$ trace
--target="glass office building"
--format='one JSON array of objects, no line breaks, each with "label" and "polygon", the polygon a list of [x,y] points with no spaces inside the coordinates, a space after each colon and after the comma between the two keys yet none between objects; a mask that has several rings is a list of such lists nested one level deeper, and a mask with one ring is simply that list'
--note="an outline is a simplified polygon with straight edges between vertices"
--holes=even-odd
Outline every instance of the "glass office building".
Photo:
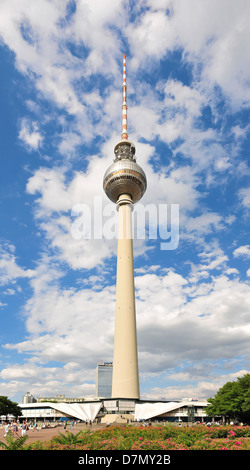
[{"label": "glass office building", "polygon": [[96,397],[110,398],[112,393],[112,383],[113,363],[111,362],[101,362],[97,364],[96,373]]}]

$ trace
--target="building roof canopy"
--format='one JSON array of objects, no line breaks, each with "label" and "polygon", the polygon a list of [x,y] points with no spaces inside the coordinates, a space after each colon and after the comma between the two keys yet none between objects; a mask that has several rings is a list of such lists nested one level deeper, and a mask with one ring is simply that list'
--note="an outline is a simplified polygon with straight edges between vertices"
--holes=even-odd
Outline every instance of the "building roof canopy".
[{"label": "building roof canopy", "polygon": [[146,420],[152,418],[156,417],[175,410],[182,407],[193,406],[206,406],[208,402],[192,401],[184,401],[180,402],[169,402],[163,403],[165,402],[147,403],[136,403],[135,408],[135,414],[134,418],[138,421],[144,419]]}]

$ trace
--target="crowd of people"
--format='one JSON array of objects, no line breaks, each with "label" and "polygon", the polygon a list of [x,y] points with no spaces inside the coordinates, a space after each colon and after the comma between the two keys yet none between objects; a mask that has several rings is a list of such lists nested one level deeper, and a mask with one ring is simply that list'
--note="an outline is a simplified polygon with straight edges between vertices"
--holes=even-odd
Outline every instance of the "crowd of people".
[{"label": "crowd of people", "polygon": [[19,431],[21,431],[21,436],[27,435],[26,434],[29,429],[34,429],[32,430],[38,429],[36,420],[33,424],[24,421],[21,423],[14,421],[11,423],[7,421],[4,424],[4,437],[6,437],[11,430],[15,436],[19,436]]},{"label": "crowd of people", "polygon": [[[1,422],[4,427],[4,437],[6,437],[7,436],[9,432],[11,432],[16,436],[22,436],[26,435],[27,431],[31,430],[34,432],[35,430],[39,431],[39,429],[43,428],[50,427],[50,425],[45,423],[41,424],[40,422],[39,427],[37,421],[32,422],[22,421],[23,422],[15,421],[11,422],[7,421],[5,422]],[[71,420],[70,422],[66,421],[61,422],[56,424],[60,425],[64,425],[65,430],[68,426],[72,429],[75,425],[75,421]]]}]

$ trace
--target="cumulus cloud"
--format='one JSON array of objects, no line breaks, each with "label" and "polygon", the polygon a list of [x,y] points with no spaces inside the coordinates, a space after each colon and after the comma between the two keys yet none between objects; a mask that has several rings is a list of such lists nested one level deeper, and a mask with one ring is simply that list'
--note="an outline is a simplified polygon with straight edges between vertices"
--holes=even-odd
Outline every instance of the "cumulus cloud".
[{"label": "cumulus cloud", "polygon": [[[204,378],[203,372],[196,368],[190,368],[189,373],[178,372],[180,373],[168,373],[165,378],[169,385],[165,388],[153,387],[151,391],[144,394],[144,399],[153,399],[157,396],[161,400],[176,400],[189,398],[205,400],[209,397],[213,397],[222,386],[228,381],[234,381],[239,377],[247,373],[249,373],[248,370],[243,370],[239,369],[236,373],[228,373],[224,375],[213,377],[213,381],[207,379],[208,372]],[[195,386],[194,383],[194,374],[195,376]]]},{"label": "cumulus cloud", "polygon": [[245,246],[241,246],[234,250],[233,255],[236,257],[242,256],[244,257],[248,257],[246,258],[250,257],[250,245],[243,245]]},{"label": "cumulus cloud", "polygon": [[160,57],[177,48],[183,49],[185,60],[196,67],[198,74],[201,67],[203,80],[208,84],[218,84],[227,95],[232,104],[237,107],[243,104],[249,103],[250,93],[248,79],[250,63],[245,59],[247,55],[247,44],[249,44],[249,33],[248,22],[250,15],[249,3],[244,0],[238,2],[223,0],[218,4],[214,1],[207,0],[201,3],[197,0],[192,0],[188,3],[184,0],[176,2],[170,0],[155,3],[150,0],[146,2],[147,8],[139,21],[128,25],[127,29],[130,45],[134,58],[134,66]]},{"label": "cumulus cloud", "polygon": [[17,279],[22,278],[32,278],[35,273],[32,269],[25,269],[19,266],[16,260],[15,253],[15,246],[8,243],[2,243],[0,246],[0,285],[5,285],[11,283],[15,283]]},{"label": "cumulus cloud", "polygon": [[[28,389],[32,388],[32,393],[37,397],[49,397],[54,396],[57,394],[65,394],[72,397],[76,396],[81,397],[93,397],[95,394],[95,387],[93,377],[90,370],[84,370],[75,364],[74,366],[75,370],[73,372],[66,366],[62,368],[56,367],[47,367],[37,364],[33,361],[30,362],[22,366],[19,364],[15,364],[8,368],[3,368],[0,374],[1,384],[1,388],[4,392],[6,390],[13,395],[22,393],[24,395]],[[88,382],[83,380],[84,371],[90,381]],[[72,382],[75,385],[72,387]]]},{"label": "cumulus cloud", "polygon": [[[204,282],[197,282],[192,275],[187,279],[170,272],[166,275],[151,276],[147,275],[136,277],[137,295],[138,338],[141,378],[144,390],[146,390],[145,384],[150,384],[152,388],[150,395],[145,392],[143,398],[156,396],[162,399],[176,399],[184,396],[207,397],[213,395],[222,384],[229,380],[228,375],[236,359],[246,355],[248,348],[250,330],[249,319],[249,287],[247,283],[242,283],[236,279],[232,280],[226,275],[211,276]],[[222,370],[226,371],[224,377],[219,380],[217,376],[218,360],[223,362]],[[162,383],[168,383],[167,389],[154,388],[156,376],[158,381],[162,376]],[[174,369],[182,370],[182,380],[178,377],[174,377]],[[176,386],[172,385],[171,380],[175,378]]]},{"label": "cumulus cloud", "polygon": [[[200,396],[206,396],[209,391],[207,380],[203,375],[204,364],[210,376],[214,376],[219,361],[223,359],[225,368],[231,368],[231,362],[245,354],[249,343],[250,327],[248,314],[250,305],[249,288],[247,284],[219,273],[216,277],[212,275],[204,283],[191,276],[185,277],[170,269],[167,272],[154,265],[151,270],[149,265],[146,273],[137,274],[135,279],[136,287],[139,361],[142,384],[150,383],[152,377],[166,376],[170,387],[165,398],[174,393],[171,382],[174,378],[173,368],[181,368],[183,376],[182,381],[188,383],[192,376],[191,365],[198,368],[194,374],[200,384],[199,389]],[[104,358],[112,359],[115,300],[115,285],[108,285],[106,280],[94,290],[88,286],[76,288],[63,288],[57,283],[47,278],[42,288],[36,289],[33,297],[26,304],[28,338],[17,344],[5,344],[5,348],[33,356],[34,364],[27,376],[25,367],[20,368],[17,374],[14,367],[4,369],[1,376],[3,380],[25,379],[28,383],[31,376],[36,384],[43,382],[44,389],[46,376],[48,390],[50,378],[56,374],[48,367],[40,367],[39,363],[48,363],[55,360],[66,364],[59,379],[57,375],[55,390],[62,390],[64,381],[72,379],[78,392],[80,384],[80,369],[85,370],[92,384],[94,380],[94,370],[98,361]],[[166,392],[159,390],[151,390],[155,397],[160,397]],[[193,388],[182,386],[188,394]],[[93,332],[98,339],[98,343],[93,342]],[[211,392],[215,390],[218,383],[214,382]],[[178,385],[178,395],[179,399],[182,387]],[[33,286],[37,280],[32,280]]]},{"label": "cumulus cloud", "polygon": [[239,196],[241,200],[243,205],[247,208],[250,206],[250,188],[241,188],[243,189],[239,190]]},{"label": "cumulus cloud", "polygon": [[39,132],[37,123],[35,122],[29,123],[24,117],[21,122],[20,128],[19,137],[27,147],[31,150],[37,150],[41,144],[43,140],[43,138],[40,132]]}]

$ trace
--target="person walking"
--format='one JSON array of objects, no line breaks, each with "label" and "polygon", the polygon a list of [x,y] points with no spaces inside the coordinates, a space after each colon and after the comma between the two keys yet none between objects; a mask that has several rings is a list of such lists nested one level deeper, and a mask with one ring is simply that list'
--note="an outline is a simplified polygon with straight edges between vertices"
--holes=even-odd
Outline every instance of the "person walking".
[{"label": "person walking", "polygon": [[26,435],[28,428],[28,427],[25,421],[24,420],[22,427],[21,435],[23,436]]},{"label": "person walking", "polygon": [[8,436],[7,435],[9,430],[9,426],[10,426],[8,422],[6,422],[4,428],[5,430],[4,437]]},{"label": "person walking", "polygon": [[38,432],[38,428],[37,423],[35,420],[33,427],[33,433],[36,429]]},{"label": "person walking", "polygon": [[17,423],[15,420],[13,424],[12,430],[14,434],[14,435],[18,436],[18,428]]}]

